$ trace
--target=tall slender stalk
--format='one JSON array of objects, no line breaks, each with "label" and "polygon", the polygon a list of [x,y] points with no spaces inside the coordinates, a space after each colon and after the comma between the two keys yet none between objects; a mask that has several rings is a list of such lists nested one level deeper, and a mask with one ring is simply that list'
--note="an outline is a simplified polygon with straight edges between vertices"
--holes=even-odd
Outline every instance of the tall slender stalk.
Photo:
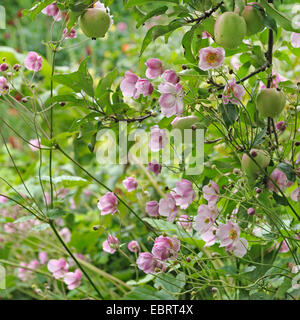
[{"label": "tall slender stalk", "polygon": [[101,293],[98,289],[85,270],[73,254],[64,241],[60,235],[57,231],[55,227],[54,223],[51,219],[49,223],[49,224],[54,233],[60,242],[68,253],[72,258],[77,265],[86,277],[99,296],[103,299],[104,299],[103,295]]}]

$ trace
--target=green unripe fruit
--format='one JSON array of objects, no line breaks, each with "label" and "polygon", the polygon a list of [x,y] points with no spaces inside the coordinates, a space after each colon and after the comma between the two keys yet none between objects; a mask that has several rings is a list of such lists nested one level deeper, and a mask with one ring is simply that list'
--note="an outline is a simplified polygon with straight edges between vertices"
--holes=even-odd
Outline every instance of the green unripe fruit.
[{"label": "green unripe fruit", "polygon": [[255,34],[263,30],[265,26],[264,25],[264,19],[263,15],[261,11],[255,7],[251,6],[254,5],[254,4],[260,6],[258,3],[254,2],[248,4],[242,12],[242,17],[243,17],[245,21],[247,26],[247,30],[246,35],[250,36],[251,35]]},{"label": "green unripe fruit", "polygon": [[80,16],[79,23],[81,29],[86,36],[90,38],[99,38],[104,37],[110,26],[111,21],[110,18],[109,14],[104,11],[103,9],[95,8],[88,8],[84,14]]},{"label": "green unripe fruit", "polygon": [[185,117],[177,117],[173,120],[171,124],[174,129],[178,129],[182,130],[187,129],[192,129],[192,126],[199,122],[200,121],[199,117],[195,116],[189,116]]},{"label": "green unripe fruit", "polygon": [[246,22],[245,22],[244,18],[233,12],[226,12],[217,18],[214,27],[214,34],[216,43],[224,48],[233,49],[238,48],[246,34],[247,28]]},{"label": "green unripe fruit", "polygon": [[269,117],[273,118],[279,115],[282,111],[285,105],[286,99],[284,94],[280,91],[279,91],[274,88],[265,88],[260,91],[257,96],[256,103],[257,108],[259,112],[262,117]]},{"label": "green unripe fruit", "polygon": [[261,171],[259,167],[260,165],[263,169],[267,167],[270,162],[270,158],[268,153],[266,151],[258,149],[253,149],[249,152],[255,160],[258,164],[258,165],[245,153],[243,154],[241,164],[242,162],[242,168],[248,177],[254,178],[256,176],[261,173]]}]

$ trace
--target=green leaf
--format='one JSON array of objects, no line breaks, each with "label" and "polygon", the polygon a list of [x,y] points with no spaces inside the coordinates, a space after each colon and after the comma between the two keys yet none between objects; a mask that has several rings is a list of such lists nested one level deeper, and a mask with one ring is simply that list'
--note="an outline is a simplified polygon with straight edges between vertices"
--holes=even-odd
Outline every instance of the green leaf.
[{"label": "green leaf", "polygon": [[86,104],[85,100],[76,98],[74,95],[70,94],[66,95],[60,95],[47,99],[46,103],[45,101],[45,106],[46,108],[50,106],[52,104],[56,102],[58,103],[61,102],[71,103],[72,105],[81,106],[85,106]]},{"label": "green leaf", "polygon": [[78,71],[72,73],[66,74],[62,74],[56,75],[53,77],[54,81],[67,86],[71,88],[76,92],[78,93],[82,92],[82,90],[92,97],[94,96],[93,81],[93,80],[87,69],[87,62],[89,58],[88,56],[87,58],[82,61],[78,70]]},{"label": "green leaf", "polygon": [[261,144],[264,140],[264,138],[267,132],[267,127],[264,128],[264,129],[260,131],[260,132],[255,138],[253,144],[253,146],[257,146]]},{"label": "green leaf", "polygon": [[141,5],[151,2],[168,2],[177,4],[178,2],[178,0],[129,0],[126,5],[125,8],[126,6],[126,8],[135,6],[140,5]]},{"label": "green leaf", "polygon": [[137,23],[136,28],[138,28],[142,25],[149,19],[155,16],[158,16],[165,13],[168,9],[168,7],[167,6],[163,6],[158,8],[157,8],[153,10],[147,14]]},{"label": "green leaf", "polygon": [[160,25],[154,26],[148,30],[143,40],[142,46],[140,52],[140,56],[141,56],[150,43],[154,41],[159,37],[167,34],[170,33],[186,24],[185,20],[177,19],[172,21],[167,25]]},{"label": "green leaf", "polygon": [[[90,183],[89,182],[89,181],[80,177],[75,176],[71,176],[61,175],[63,176],[56,177],[52,179],[52,182],[55,184],[61,183],[66,187],[85,186]],[[40,178],[44,181],[45,181],[49,182],[50,180],[49,176],[43,176]]]},{"label": "green leaf", "polygon": [[226,105],[222,104],[219,105],[219,110],[221,113],[223,117],[225,124],[227,127],[228,128],[235,123],[236,119],[237,119],[239,114],[239,110],[237,106],[234,104],[229,103],[229,104]]},{"label": "green leaf", "polygon": [[194,34],[195,28],[195,26],[194,26],[187,32],[186,32],[182,39],[182,45],[184,49],[184,55],[187,60],[192,63],[196,63],[197,60],[195,58],[192,52],[192,51],[191,47]]},{"label": "green leaf", "polygon": [[277,10],[274,6],[273,4],[269,3],[265,0],[261,0],[260,4],[263,6],[266,11],[267,14],[276,20],[277,23],[284,29],[288,31],[295,32],[300,32],[300,27],[296,28],[297,27],[293,27],[291,20],[282,13]]},{"label": "green leaf", "polygon": [[276,167],[286,175],[287,179],[294,182],[296,179],[296,174],[293,168],[290,164],[283,162],[284,163],[279,163]]},{"label": "green leaf", "polygon": [[268,15],[264,15],[264,20],[263,20],[265,27],[266,27],[273,30],[276,34],[277,32],[277,27],[276,20],[270,16]]},{"label": "green leaf", "polygon": [[273,197],[276,202],[277,203],[281,205],[287,206],[288,204],[287,200],[285,200],[287,199],[283,197],[278,195],[277,193],[273,192]]},{"label": "green leaf", "polygon": [[185,274],[183,273],[179,273],[176,277],[176,278],[172,275],[168,273],[164,274],[162,274],[156,277],[154,284],[154,285],[157,289],[161,287],[167,291],[169,292],[176,293],[180,293],[185,285]]},{"label": "green leaf", "polygon": [[53,2],[53,0],[43,0],[34,5],[32,8],[24,10],[21,12],[25,15],[23,16],[29,15],[32,20],[36,19],[36,17],[42,10]]},{"label": "green leaf", "polygon": [[19,218],[13,222],[15,224],[23,222],[30,220],[35,219],[35,216],[33,215],[27,215],[29,216],[24,216]]},{"label": "green leaf", "polygon": [[39,224],[33,227],[31,230],[38,231],[42,231],[47,229],[48,227],[49,229],[49,224],[47,223],[42,223],[44,224]]},{"label": "green leaf", "polygon": [[116,69],[114,69],[114,70],[108,73],[105,77],[100,80],[95,91],[95,98],[97,99],[98,103],[102,105],[103,106],[111,106],[111,101],[110,97],[111,93],[111,87],[118,74]]},{"label": "green leaf", "polygon": [[55,219],[59,218],[65,215],[67,213],[63,210],[58,208],[54,209],[52,209],[48,210],[47,215],[48,218]]},{"label": "green leaf", "polygon": [[125,300],[175,300],[174,296],[167,293],[168,292],[163,291],[159,291],[148,285],[146,285],[139,287],[135,287],[130,293],[125,296]]}]

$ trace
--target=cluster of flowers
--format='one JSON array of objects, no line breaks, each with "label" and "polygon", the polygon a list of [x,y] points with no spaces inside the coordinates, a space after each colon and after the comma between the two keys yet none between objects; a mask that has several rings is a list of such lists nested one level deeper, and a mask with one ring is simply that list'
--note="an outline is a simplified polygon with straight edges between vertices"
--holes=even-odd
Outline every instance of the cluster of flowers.
[{"label": "cluster of flowers", "polygon": [[72,290],[78,287],[81,283],[82,273],[80,269],[76,269],[73,273],[68,271],[69,267],[69,265],[65,259],[61,258],[57,260],[53,259],[49,260],[48,264],[47,265],[48,270],[50,271],[55,279],[63,279],[63,280],[68,287],[69,290]]},{"label": "cluster of flowers", "polygon": [[[217,203],[219,199],[219,187],[213,180],[209,184],[203,187],[203,197],[209,203],[200,205],[195,219],[187,215],[180,215],[177,224],[188,231],[192,231],[192,227],[199,233],[202,239],[206,242],[205,246],[211,246],[220,240],[220,247],[225,247],[227,251],[241,258],[246,254],[248,246],[247,240],[240,237],[240,229],[237,223],[229,220],[224,224],[214,225],[218,215]],[[147,201],[145,210],[150,216],[155,217],[161,216],[166,217],[168,221],[175,221],[178,211],[178,207],[183,210],[187,209],[193,202],[196,195],[192,184],[189,180],[183,179],[176,183],[176,187],[169,192],[158,202],[155,200]],[[180,246],[180,241],[175,237],[160,236],[155,239],[152,253],[146,252],[139,253],[137,260],[138,267],[146,273],[165,271],[166,267],[165,261],[169,260],[176,259]],[[118,211],[118,200],[113,192],[108,192],[98,200],[98,207],[102,215],[113,214]],[[118,249],[119,241],[115,236],[109,235],[106,241],[103,242],[103,250],[112,254]],[[124,187],[130,192],[137,188],[137,183],[133,177],[127,177],[123,182]],[[133,241],[129,244],[128,249],[133,252],[140,252],[140,245],[135,241]],[[256,212],[250,208],[248,213],[251,215]]]},{"label": "cluster of flowers", "polygon": [[158,86],[158,90],[161,94],[159,102],[163,114],[167,117],[177,114],[178,115],[183,113],[183,97],[184,91],[181,84],[179,84],[179,78],[175,71],[171,70],[165,70],[165,69],[161,60],[154,58],[150,58],[146,63],[147,68],[146,72],[146,76],[148,79],[138,77],[138,76],[130,71],[127,71],[123,80],[121,81],[120,88],[125,97],[131,97],[134,99],[138,99],[141,94],[145,97],[150,96],[155,88],[153,86],[149,79],[154,79],[162,75],[164,82]]},{"label": "cluster of flowers", "polygon": [[[148,79],[138,77],[138,76],[130,71],[127,71],[120,85],[121,91],[125,97],[131,97],[134,99],[138,99],[141,94],[145,97],[150,96],[155,88],[153,86],[149,79],[154,79],[162,75],[164,82],[158,86],[158,91],[161,95],[159,99],[162,114],[168,118],[174,115],[182,115],[184,106],[183,100],[184,90],[181,84],[179,83],[180,79],[176,72],[169,69],[165,70],[162,61],[156,58],[151,58],[145,63],[147,67],[146,72],[146,76]],[[219,68],[223,63],[225,56],[225,52],[223,48],[206,47],[201,49],[199,52],[199,68],[206,71],[210,69]],[[233,78],[226,83],[223,95],[223,100],[224,104],[228,104],[230,102],[236,104],[240,104],[245,92],[244,88],[236,83],[235,79]]]}]

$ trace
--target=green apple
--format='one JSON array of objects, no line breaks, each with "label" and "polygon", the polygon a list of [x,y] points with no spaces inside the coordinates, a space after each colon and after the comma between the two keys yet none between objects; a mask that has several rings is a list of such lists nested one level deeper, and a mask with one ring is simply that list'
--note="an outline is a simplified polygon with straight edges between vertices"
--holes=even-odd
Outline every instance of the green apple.
[{"label": "green apple", "polygon": [[110,26],[111,21],[108,13],[102,9],[96,8],[90,8],[86,10],[84,14],[80,16],[79,23],[81,29],[86,36],[90,38],[99,38],[104,37]]},{"label": "green apple", "polygon": [[265,88],[260,91],[257,96],[256,103],[257,108],[259,112],[262,117],[269,117],[273,118],[279,115],[282,111],[285,105],[286,99],[284,94],[280,91],[274,88]]},{"label": "green apple", "polygon": [[270,157],[268,153],[266,151],[258,149],[251,149],[250,153],[258,164],[258,165],[245,153],[243,154],[241,164],[242,162],[242,168],[248,177],[254,178],[255,177],[262,172],[261,171],[259,167],[260,165],[263,169],[267,167],[270,162]]},{"label": "green apple", "polygon": [[242,17],[243,17],[245,21],[247,26],[247,30],[246,35],[250,36],[251,35],[255,34],[263,30],[265,26],[264,23],[264,17],[262,12],[257,8],[253,6],[254,4],[260,6],[263,12],[263,8],[256,2],[252,2],[245,6],[243,11],[242,12]]},{"label": "green apple", "polygon": [[232,49],[238,48],[246,34],[247,28],[246,22],[243,17],[242,17],[236,13],[232,12],[226,12],[217,18],[214,27],[214,35],[216,43],[221,46],[225,48]]}]

